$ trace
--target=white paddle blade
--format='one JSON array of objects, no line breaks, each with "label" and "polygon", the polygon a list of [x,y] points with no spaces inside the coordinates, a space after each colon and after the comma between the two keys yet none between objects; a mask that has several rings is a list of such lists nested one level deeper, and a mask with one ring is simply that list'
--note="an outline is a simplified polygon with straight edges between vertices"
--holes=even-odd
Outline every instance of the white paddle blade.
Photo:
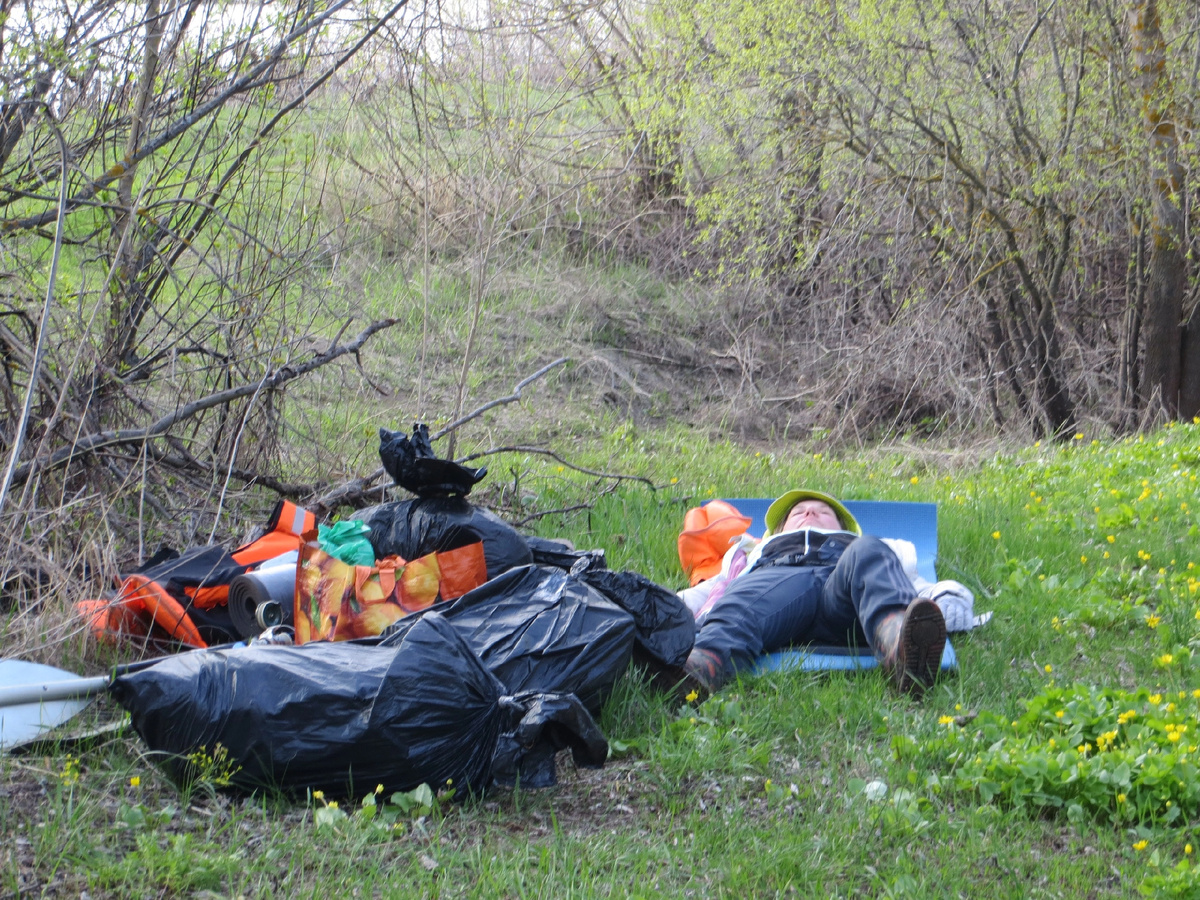
[{"label": "white paddle blade", "polygon": [[[7,691],[18,702],[0,703],[0,752],[36,739],[47,731],[66,722],[89,705],[93,696],[104,688],[107,678],[81,678],[63,670],[51,666],[18,660],[0,660],[0,695]],[[55,697],[64,693],[72,695],[62,699]],[[47,691],[52,685],[58,689]]]}]

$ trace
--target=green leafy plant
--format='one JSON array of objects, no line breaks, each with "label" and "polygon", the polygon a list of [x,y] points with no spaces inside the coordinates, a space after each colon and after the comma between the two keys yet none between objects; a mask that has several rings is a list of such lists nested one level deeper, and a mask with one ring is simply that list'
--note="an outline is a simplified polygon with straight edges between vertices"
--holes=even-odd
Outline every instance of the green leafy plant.
[{"label": "green leafy plant", "polygon": [[1135,692],[1085,686],[1050,687],[1024,702],[1027,712],[1011,722],[988,712],[963,725],[953,717],[942,716],[943,733],[920,740],[897,736],[892,743],[899,759],[934,758],[953,775],[949,782],[955,789],[975,792],[985,803],[998,800],[1013,807],[1064,815],[1074,823],[1089,817],[1122,825],[1141,823],[1181,826],[1200,813],[1200,760],[1197,712],[1200,707],[1200,689],[1168,694],[1141,689]]}]

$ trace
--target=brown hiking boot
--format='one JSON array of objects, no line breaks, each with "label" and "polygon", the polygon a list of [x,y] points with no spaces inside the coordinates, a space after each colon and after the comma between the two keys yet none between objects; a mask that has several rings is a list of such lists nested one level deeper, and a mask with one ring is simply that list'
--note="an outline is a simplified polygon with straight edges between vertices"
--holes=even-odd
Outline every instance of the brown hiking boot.
[{"label": "brown hiking boot", "polygon": [[939,671],[946,640],[945,620],[939,607],[932,601],[917,598],[903,611],[888,615],[876,630],[876,654],[884,671],[889,674],[898,690],[918,698],[933,684]]}]

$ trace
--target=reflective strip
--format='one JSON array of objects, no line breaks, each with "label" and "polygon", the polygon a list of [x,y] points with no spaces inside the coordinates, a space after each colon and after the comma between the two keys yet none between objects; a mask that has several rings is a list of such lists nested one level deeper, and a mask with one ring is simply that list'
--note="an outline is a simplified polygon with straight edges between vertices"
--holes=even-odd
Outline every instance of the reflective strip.
[{"label": "reflective strip", "polygon": [[294,534],[299,535],[303,534],[307,512],[304,508],[293,504],[288,504],[292,507],[293,513],[293,520],[289,530]]}]

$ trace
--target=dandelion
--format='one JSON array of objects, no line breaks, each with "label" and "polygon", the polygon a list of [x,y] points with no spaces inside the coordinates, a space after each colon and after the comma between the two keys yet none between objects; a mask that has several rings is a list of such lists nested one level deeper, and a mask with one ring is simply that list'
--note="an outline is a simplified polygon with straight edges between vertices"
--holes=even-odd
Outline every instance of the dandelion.
[{"label": "dandelion", "polygon": [[1115,543],[1115,536],[1111,534],[1110,534],[1106,536],[1106,539],[1109,544]]},{"label": "dandelion", "polygon": [[919,480],[919,477],[914,475],[910,479],[910,483],[914,485],[918,484]]},{"label": "dandelion", "polygon": [[686,702],[690,703],[695,702],[698,698],[698,692],[694,689],[685,696]]},{"label": "dandelion", "polygon": [[673,477],[669,480],[672,485],[677,484],[679,480],[678,477]]},{"label": "dandelion", "polygon": [[1132,845],[1134,850],[1140,851],[1144,850],[1148,847],[1148,842],[1145,838]]},{"label": "dandelion", "polygon": [[1148,697],[1148,702],[1152,705],[1157,706],[1161,704],[1162,700],[1162,695],[1156,693]]},{"label": "dandelion", "polygon": [[1059,710],[1055,712],[1055,717],[1060,719],[1064,717],[1065,713],[1064,710]]},{"label": "dandelion", "polygon": [[1044,667],[1044,671],[1048,674],[1052,672],[1053,668],[1051,664],[1046,664]]},{"label": "dandelion", "polygon": [[1085,555],[1081,555],[1080,559],[1081,563],[1086,564],[1088,559],[1089,558]]},{"label": "dandelion", "polygon": [[1118,793],[1116,797],[1117,804],[1122,804],[1126,802],[1127,798],[1126,793]]},{"label": "dandelion", "polygon": [[1082,433],[1076,433],[1074,436],[1074,440],[1079,441],[1080,441],[1084,439],[1084,434]]},{"label": "dandelion", "polygon": [[938,723],[942,725],[948,725],[952,724],[954,720],[951,716],[947,715],[943,715],[938,718]]},{"label": "dandelion", "polygon": [[136,788],[140,786],[140,776],[135,775],[129,779],[129,783],[130,787]]},{"label": "dandelion", "polygon": [[1172,664],[1174,658],[1172,653],[1165,653],[1156,658],[1155,662],[1161,666],[1168,666]]},{"label": "dandelion", "polygon": [[1106,559],[1110,558],[1110,554],[1108,550],[1103,553],[1103,558]]},{"label": "dandelion", "polygon": [[1153,629],[1158,627],[1161,622],[1161,617],[1155,614],[1151,614],[1146,621],[1147,626]]},{"label": "dandelion", "polygon": [[1001,533],[998,529],[992,533],[992,535],[993,539],[998,540],[1001,538]]}]

